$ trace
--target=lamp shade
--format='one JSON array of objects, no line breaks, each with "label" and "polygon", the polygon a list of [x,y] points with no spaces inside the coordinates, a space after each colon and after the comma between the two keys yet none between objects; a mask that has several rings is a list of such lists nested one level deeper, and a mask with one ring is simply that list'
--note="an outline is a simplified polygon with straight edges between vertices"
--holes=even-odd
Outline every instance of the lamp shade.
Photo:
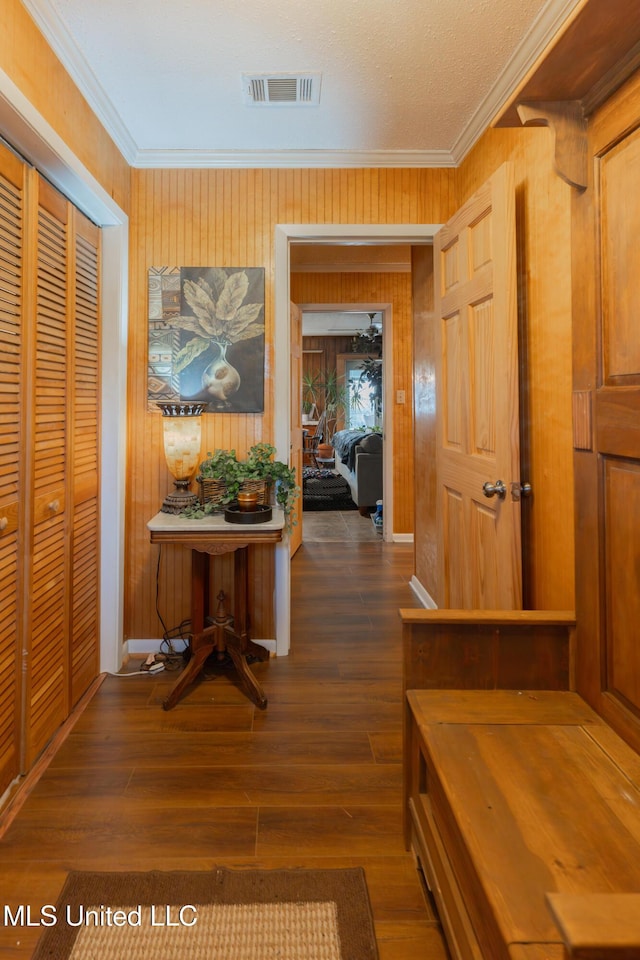
[{"label": "lamp shade", "polygon": [[[200,455],[201,437],[201,417],[204,407],[202,403],[160,403],[163,416],[163,432],[164,450],[167,466],[175,480],[178,490],[166,499],[162,509],[166,512],[177,512],[196,501],[195,495],[188,493],[188,484],[196,469]],[[175,500],[179,493],[179,500]]]}]

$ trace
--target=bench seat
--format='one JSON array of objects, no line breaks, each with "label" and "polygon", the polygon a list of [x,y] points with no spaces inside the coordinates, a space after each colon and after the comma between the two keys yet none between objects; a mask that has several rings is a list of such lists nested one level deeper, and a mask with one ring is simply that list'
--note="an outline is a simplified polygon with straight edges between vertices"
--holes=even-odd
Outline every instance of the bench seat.
[{"label": "bench seat", "polygon": [[640,910],[626,933],[625,952],[605,943],[605,952],[570,952],[563,942],[572,938],[587,951],[589,933],[582,937],[574,898],[593,895],[640,894],[640,758],[576,693],[567,691],[461,690],[408,690],[407,695],[408,722],[405,741],[406,839],[416,852],[436,902],[453,957],[468,960],[562,960],[564,956],[606,958],[640,956]]}]

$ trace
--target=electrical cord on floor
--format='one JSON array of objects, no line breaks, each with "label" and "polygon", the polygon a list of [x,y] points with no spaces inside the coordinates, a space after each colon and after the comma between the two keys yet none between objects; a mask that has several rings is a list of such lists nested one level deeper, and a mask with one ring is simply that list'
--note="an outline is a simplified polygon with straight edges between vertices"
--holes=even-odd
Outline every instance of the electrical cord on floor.
[{"label": "electrical cord on floor", "polygon": [[175,649],[173,641],[179,639],[183,640],[187,646],[190,636],[189,629],[191,624],[189,619],[185,619],[176,627],[168,629],[160,611],[159,600],[159,584],[162,550],[161,543],[159,547],[156,575],[155,609],[163,630],[163,635],[159,651],[155,656],[156,662],[162,662],[166,670],[176,670],[184,665],[185,658],[182,652]]},{"label": "electrical cord on floor", "polygon": [[173,642],[179,639],[183,642],[184,651],[188,651],[190,636],[191,621],[187,619],[183,620],[179,625],[170,629],[168,629],[160,611],[159,598],[159,586],[162,550],[162,545],[160,545],[156,570],[156,582],[155,605],[156,613],[162,627],[163,633],[159,651],[148,655],[138,670],[119,673],[107,671],[107,675],[122,679],[144,675],[153,676],[164,671],[177,671],[184,666],[186,658],[183,650],[177,650]]},{"label": "electrical cord on floor", "polygon": [[[166,670],[175,670],[181,668],[185,662],[185,652],[188,651],[190,620],[184,620],[181,624],[171,630],[166,630],[160,645],[160,650],[156,655],[156,662],[164,662]],[[176,650],[173,641],[179,639],[184,640],[184,646],[182,650]]]},{"label": "electrical cord on floor", "polygon": [[[159,596],[160,575],[162,551],[160,544],[156,569],[155,610],[162,627],[163,633],[159,651],[153,654],[149,654],[138,670],[121,673],[106,671],[108,675],[121,679],[146,675],[153,676],[164,671],[176,671],[182,668],[188,658],[191,622],[188,618],[176,626],[168,629],[160,611]],[[217,675],[202,671],[202,679],[207,680],[216,679]],[[226,654],[219,666],[231,666],[231,660]],[[182,641],[183,649],[176,649],[174,643],[177,639]]]}]

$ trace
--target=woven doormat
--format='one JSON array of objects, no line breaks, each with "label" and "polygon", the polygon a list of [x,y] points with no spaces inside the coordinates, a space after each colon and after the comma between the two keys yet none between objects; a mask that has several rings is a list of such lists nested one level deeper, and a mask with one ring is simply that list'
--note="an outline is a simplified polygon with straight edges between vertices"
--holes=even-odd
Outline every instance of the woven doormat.
[{"label": "woven doormat", "polygon": [[182,960],[199,957],[215,960],[283,960],[378,960],[369,896],[362,868],[335,870],[231,870],[220,867],[211,872],[147,872],[100,873],[76,872],[69,875],[54,910],[47,910],[52,922],[38,943],[32,960]]}]

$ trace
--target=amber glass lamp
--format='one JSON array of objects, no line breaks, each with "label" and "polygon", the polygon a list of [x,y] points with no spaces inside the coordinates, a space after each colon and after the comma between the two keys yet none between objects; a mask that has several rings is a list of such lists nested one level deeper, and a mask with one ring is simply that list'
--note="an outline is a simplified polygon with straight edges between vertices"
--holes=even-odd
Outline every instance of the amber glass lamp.
[{"label": "amber glass lamp", "polygon": [[197,467],[200,455],[201,437],[201,417],[204,407],[203,403],[159,403],[163,416],[163,431],[164,449],[167,465],[174,479],[175,490],[168,494],[161,507],[161,512],[179,514],[184,508],[192,506],[197,502],[197,496],[189,490],[190,483]]}]

